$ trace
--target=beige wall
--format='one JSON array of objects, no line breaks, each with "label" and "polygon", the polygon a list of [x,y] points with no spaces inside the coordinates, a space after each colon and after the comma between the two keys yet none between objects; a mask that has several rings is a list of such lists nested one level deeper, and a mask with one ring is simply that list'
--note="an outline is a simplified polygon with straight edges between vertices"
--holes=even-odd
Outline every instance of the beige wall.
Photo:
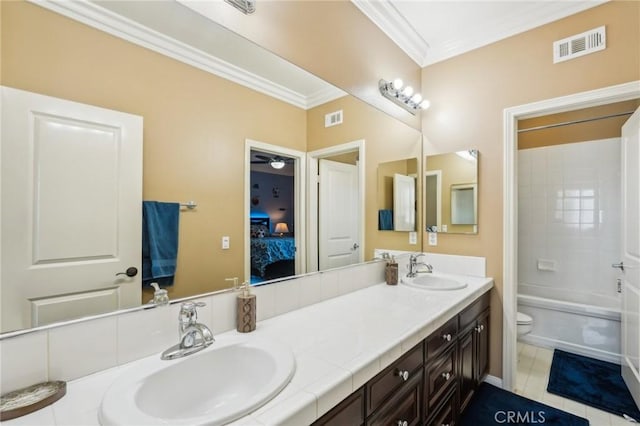
[{"label": "beige wall", "polygon": [[[558,127],[554,127],[519,133],[518,138],[518,149],[525,149],[569,143],[603,139],[621,136],[621,127],[630,115],[623,115],[599,120],[584,122]],[[640,106],[640,101],[632,100],[594,107],[522,120],[518,121],[518,129],[528,129],[555,124],[584,120],[597,117],[603,117],[620,113],[632,112]]]},{"label": "beige wall", "polygon": [[[447,152],[470,148],[478,148],[481,156],[479,167],[479,235],[465,235],[443,234],[439,236],[437,247],[428,247],[429,251],[483,256],[487,257],[487,273],[495,278],[496,286],[492,296],[490,375],[502,377],[502,255],[503,221],[502,217],[503,129],[502,115],[505,108],[527,103],[640,79],[640,2],[613,1],[578,14],[425,68],[422,74],[422,91],[431,101],[431,108],[422,114],[422,127],[425,138],[425,154]],[[608,49],[556,65],[552,64],[552,42],[602,25],[606,25]]]},{"label": "beige wall", "polygon": [[[180,219],[180,244],[176,285],[169,290],[173,298],[229,287],[223,278],[244,275],[244,148],[245,137],[304,151],[306,147],[306,115],[305,111],[83,25],[29,3],[2,1],[2,85],[8,86],[144,116],[144,199],[167,201],[197,201],[198,209],[182,212]],[[231,249],[222,251],[220,241],[223,234],[231,237]]]},{"label": "beige wall", "polygon": [[[421,134],[416,130],[353,97],[343,97],[308,111],[308,152],[361,139],[365,140],[365,259],[372,259],[374,248],[383,248],[395,250],[421,250],[420,240],[416,246],[408,245],[408,232],[400,232],[378,231],[377,182],[377,166],[381,163],[396,160],[421,157]],[[324,128],[324,114],[343,109],[344,125]],[[422,218],[418,214],[417,221],[418,229],[421,229]],[[417,195],[421,196],[421,186],[419,186]],[[421,205],[420,197],[417,205]]]}]

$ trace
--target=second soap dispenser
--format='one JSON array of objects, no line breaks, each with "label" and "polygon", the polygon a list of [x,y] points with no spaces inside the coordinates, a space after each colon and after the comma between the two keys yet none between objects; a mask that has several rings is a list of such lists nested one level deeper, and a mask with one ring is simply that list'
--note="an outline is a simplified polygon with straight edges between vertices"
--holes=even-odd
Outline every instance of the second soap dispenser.
[{"label": "second soap dispenser", "polygon": [[250,293],[249,286],[249,282],[245,281],[240,288],[241,292],[237,299],[237,331],[243,333],[254,331],[256,328],[256,310],[257,306],[256,301],[256,295]]}]

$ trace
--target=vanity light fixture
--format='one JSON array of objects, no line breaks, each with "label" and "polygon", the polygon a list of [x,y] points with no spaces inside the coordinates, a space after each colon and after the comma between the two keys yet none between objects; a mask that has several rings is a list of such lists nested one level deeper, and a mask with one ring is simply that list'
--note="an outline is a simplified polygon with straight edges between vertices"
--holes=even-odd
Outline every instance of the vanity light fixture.
[{"label": "vanity light fixture", "polygon": [[414,93],[414,89],[410,86],[405,86],[401,79],[398,78],[390,82],[380,78],[379,83],[379,88],[380,92],[385,98],[389,99],[409,112],[414,115],[419,109],[427,109],[430,105],[429,101],[423,99],[422,95],[418,93]]},{"label": "vanity light fixture", "polygon": [[477,160],[478,152],[476,149],[468,149],[470,150],[461,151],[457,151],[456,154],[462,158],[469,161],[473,161],[472,162]]},{"label": "vanity light fixture", "polygon": [[285,166],[285,162],[282,158],[276,157],[277,158],[273,158],[269,163],[272,168],[277,169],[281,169]]},{"label": "vanity light fixture", "polygon": [[256,11],[255,10],[256,8],[255,4],[255,0],[224,0],[245,14],[251,14]]}]

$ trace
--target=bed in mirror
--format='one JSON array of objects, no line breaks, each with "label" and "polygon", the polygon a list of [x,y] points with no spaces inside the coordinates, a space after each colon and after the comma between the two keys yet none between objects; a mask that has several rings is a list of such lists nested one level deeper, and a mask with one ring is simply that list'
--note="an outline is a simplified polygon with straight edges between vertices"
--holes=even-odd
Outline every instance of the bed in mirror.
[{"label": "bed in mirror", "polygon": [[[91,27],[32,3],[3,2],[3,20],[13,24],[3,26],[3,85],[72,101],[130,113],[143,117],[144,123],[142,194],[144,200],[181,203],[194,200],[198,208],[182,207],[180,217],[177,263],[173,285],[167,287],[171,301],[230,288],[229,277],[246,278],[244,264],[250,262],[251,251],[244,237],[250,234],[250,220],[244,206],[252,194],[245,196],[245,174],[251,165],[244,153],[247,138],[306,153],[360,140],[364,140],[365,154],[357,161],[363,165],[363,261],[372,260],[374,248],[421,250],[421,242],[409,244],[406,237],[400,238],[378,230],[375,169],[378,163],[413,158],[422,159],[422,136],[417,130],[369,105],[316,78],[311,90],[303,94],[299,86],[284,91],[298,95],[288,99],[240,84],[233,76],[221,77],[205,66],[192,66]],[[200,59],[214,60],[207,47],[215,40],[233,43],[236,55],[245,61],[232,66],[253,66],[251,72],[257,75],[260,64],[270,66],[274,55],[174,2],[97,2],[112,7],[112,12],[159,31],[158,22],[141,22],[145,16],[171,16],[173,24],[180,23],[194,30],[205,24],[211,35],[199,45],[190,46]],[[299,235],[299,223],[268,214],[271,238]],[[152,290],[145,288],[141,300],[126,306],[114,299],[111,311],[144,306],[152,297]],[[344,119],[340,125],[325,127],[325,116],[342,110]],[[28,295],[21,304],[23,309],[29,309],[28,299],[51,296],[42,285],[42,296]],[[20,283],[3,276],[0,291]],[[113,276],[121,270],[114,270],[101,287],[113,290]],[[0,331],[4,332],[33,327],[26,319],[22,324]],[[139,277],[118,276],[124,282],[139,286]],[[12,225],[3,210],[2,228]],[[419,228],[422,216],[418,210],[415,217]],[[158,8],[157,13],[145,13],[148,7]],[[251,53],[239,54],[242,44]],[[273,187],[268,187],[269,196],[275,199]],[[76,289],[57,295],[78,294]],[[8,253],[3,240],[2,256]],[[307,250],[306,242],[296,252]],[[233,56],[226,56],[224,61],[234,61]],[[307,273],[306,266],[295,273]],[[57,71],[42,74],[43,69]],[[178,35],[167,31],[169,38]],[[229,248],[221,248],[225,240]]]}]

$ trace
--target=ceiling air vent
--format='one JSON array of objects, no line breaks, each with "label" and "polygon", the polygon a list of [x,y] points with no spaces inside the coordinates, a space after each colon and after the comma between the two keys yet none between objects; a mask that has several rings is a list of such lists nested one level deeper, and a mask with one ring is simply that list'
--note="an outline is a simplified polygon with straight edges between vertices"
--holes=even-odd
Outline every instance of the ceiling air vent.
[{"label": "ceiling air vent", "polygon": [[553,43],[554,63],[561,62],[598,51],[606,48],[606,40],[605,25],[601,27],[557,41]]},{"label": "ceiling air vent", "polygon": [[339,110],[334,112],[326,114],[325,117],[325,127],[329,127],[337,125],[342,124],[343,120],[343,110]]}]

